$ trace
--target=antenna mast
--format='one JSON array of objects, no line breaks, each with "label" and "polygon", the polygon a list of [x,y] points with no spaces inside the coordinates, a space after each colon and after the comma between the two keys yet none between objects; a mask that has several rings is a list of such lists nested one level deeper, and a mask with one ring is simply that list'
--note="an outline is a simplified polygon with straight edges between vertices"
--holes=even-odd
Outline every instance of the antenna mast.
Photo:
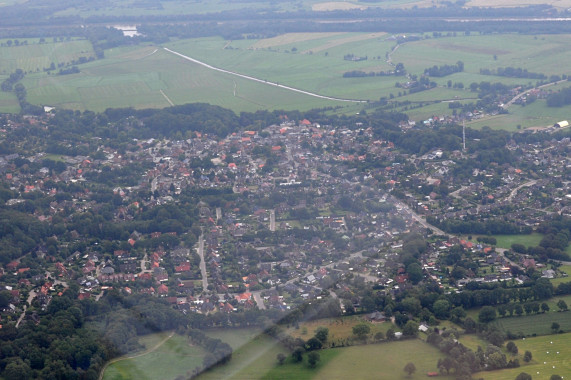
[{"label": "antenna mast", "polygon": [[466,144],[465,127],[465,120],[463,120],[463,151],[467,150],[466,149]]}]

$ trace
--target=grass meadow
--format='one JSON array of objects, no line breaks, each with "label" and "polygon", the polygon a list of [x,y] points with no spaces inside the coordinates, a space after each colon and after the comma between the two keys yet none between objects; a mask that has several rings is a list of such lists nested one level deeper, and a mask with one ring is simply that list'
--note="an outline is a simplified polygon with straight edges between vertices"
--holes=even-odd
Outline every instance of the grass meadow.
[{"label": "grass meadow", "polygon": [[[154,351],[132,358],[117,361],[109,365],[104,374],[103,379],[107,380],[130,379],[173,379],[180,375],[184,375],[188,371],[201,364],[205,353],[203,349],[197,346],[190,345],[187,337],[179,335],[174,335]],[[146,337],[141,338],[141,342],[149,349],[154,347],[169,335],[164,334],[152,334]]]},{"label": "grass meadow", "polygon": [[[522,371],[532,375],[533,379],[549,379],[553,374],[557,374],[565,378],[571,377],[571,346],[569,342],[571,334],[562,334],[528,338],[518,340],[513,342],[517,345],[519,351],[518,356],[520,362],[522,366],[518,368],[492,371],[485,371],[473,374],[473,378],[482,378],[486,380],[514,380]],[[527,364],[523,362],[523,354],[529,350],[532,354],[532,361]]]},{"label": "grass meadow", "polygon": [[[571,312],[561,312],[553,311],[543,314],[538,314],[526,316],[501,318],[491,323],[506,332],[510,331],[515,334],[523,334],[526,336],[530,336],[534,334],[539,335],[547,335],[552,333],[551,326],[554,322],[558,323],[563,331],[571,331]],[[554,305],[549,307],[553,310],[556,306]]]}]

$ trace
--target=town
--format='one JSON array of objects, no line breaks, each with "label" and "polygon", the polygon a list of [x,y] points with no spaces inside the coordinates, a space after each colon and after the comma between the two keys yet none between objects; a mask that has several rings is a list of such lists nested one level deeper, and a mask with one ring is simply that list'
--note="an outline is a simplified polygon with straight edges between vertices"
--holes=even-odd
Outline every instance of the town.
[{"label": "town", "polygon": [[[0,156],[5,207],[31,214],[38,222],[52,224],[54,233],[43,243],[2,264],[2,282],[11,295],[2,312],[3,322],[39,319],[35,311],[43,310],[72,284],[79,286],[78,298],[97,301],[111,288],[129,294],[138,292],[165,299],[182,313],[237,313],[253,309],[290,311],[311,300],[334,299],[343,313],[375,310],[375,304],[355,290],[366,281],[393,298],[424,279],[434,281],[445,293],[458,292],[469,282],[524,284],[534,272],[549,279],[567,276],[550,257],[540,260],[508,246],[498,247],[493,234],[528,234],[553,217],[571,215],[569,137],[558,139],[548,137],[527,143],[508,138],[503,147],[507,153],[518,151],[516,159],[498,163],[492,156],[484,169],[465,165],[482,153],[477,150],[438,147],[411,155],[360,122],[344,125],[323,125],[306,119],[290,120],[284,113],[279,122],[256,130],[242,130],[223,137],[196,131],[183,140],[124,138],[120,147],[114,140],[87,136],[78,148],[65,141],[27,154],[11,153]],[[16,120],[6,119],[1,133],[19,137],[18,147],[32,146],[26,130],[48,130],[53,114]],[[421,244],[418,267],[405,266],[403,249],[412,242]],[[401,126],[405,133],[435,128],[425,123],[415,126],[405,121]],[[467,268],[453,265],[464,254],[474,259]],[[83,148],[86,154],[56,154],[57,149],[70,151]],[[464,137],[467,148],[482,142]],[[129,225],[130,231],[112,226]],[[197,202],[188,207],[188,198]]]}]

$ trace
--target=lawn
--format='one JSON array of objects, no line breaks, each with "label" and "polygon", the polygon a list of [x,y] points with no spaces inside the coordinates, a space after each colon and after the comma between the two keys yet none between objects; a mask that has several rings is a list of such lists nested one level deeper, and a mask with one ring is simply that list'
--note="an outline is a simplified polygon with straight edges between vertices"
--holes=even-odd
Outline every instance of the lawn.
[{"label": "lawn", "polygon": [[[122,379],[173,379],[180,375],[184,375],[188,371],[201,364],[205,353],[203,349],[197,346],[190,345],[187,337],[179,335],[174,335],[153,351],[133,358],[117,361],[109,365],[104,374],[103,380]],[[149,349],[154,347],[165,338],[165,334],[152,334],[140,340],[147,345],[145,346]]]},{"label": "lawn", "polygon": [[[534,379],[548,379],[552,374],[557,374],[565,378],[571,377],[571,345],[569,345],[569,341],[571,334],[563,334],[529,338],[514,341],[519,350],[519,360],[522,366],[518,368],[484,372],[473,374],[473,378],[482,378],[486,380],[513,380],[520,372],[525,372],[533,376]],[[525,351],[530,351],[533,357],[532,361],[528,364],[523,363],[522,356]]]},{"label": "lawn", "polygon": [[535,335],[546,335],[552,333],[551,326],[553,322],[559,323],[561,329],[565,331],[571,331],[571,312],[560,312],[552,311],[544,314],[538,314],[526,316],[502,318],[495,320],[492,324],[505,332],[510,331],[515,334],[523,334],[527,336]]},{"label": "lawn", "polygon": [[567,274],[569,276],[565,277],[559,277],[551,280],[551,283],[555,286],[559,285],[561,283],[566,282],[570,282],[571,280],[571,266],[569,265],[563,265],[558,268],[558,270],[563,272]]}]

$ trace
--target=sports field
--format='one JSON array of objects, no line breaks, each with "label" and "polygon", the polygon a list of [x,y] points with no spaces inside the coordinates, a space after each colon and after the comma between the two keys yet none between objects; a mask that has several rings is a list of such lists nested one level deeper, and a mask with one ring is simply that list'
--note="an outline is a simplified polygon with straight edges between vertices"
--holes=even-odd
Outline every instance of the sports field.
[{"label": "sports field", "polygon": [[490,237],[496,238],[497,242],[496,246],[501,248],[510,249],[512,244],[516,243],[524,245],[525,247],[534,246],[538,246],[540,241],[543,237],[543,234],[537,233],[531,233],[533,234],[517,235],[493,235]]}]

